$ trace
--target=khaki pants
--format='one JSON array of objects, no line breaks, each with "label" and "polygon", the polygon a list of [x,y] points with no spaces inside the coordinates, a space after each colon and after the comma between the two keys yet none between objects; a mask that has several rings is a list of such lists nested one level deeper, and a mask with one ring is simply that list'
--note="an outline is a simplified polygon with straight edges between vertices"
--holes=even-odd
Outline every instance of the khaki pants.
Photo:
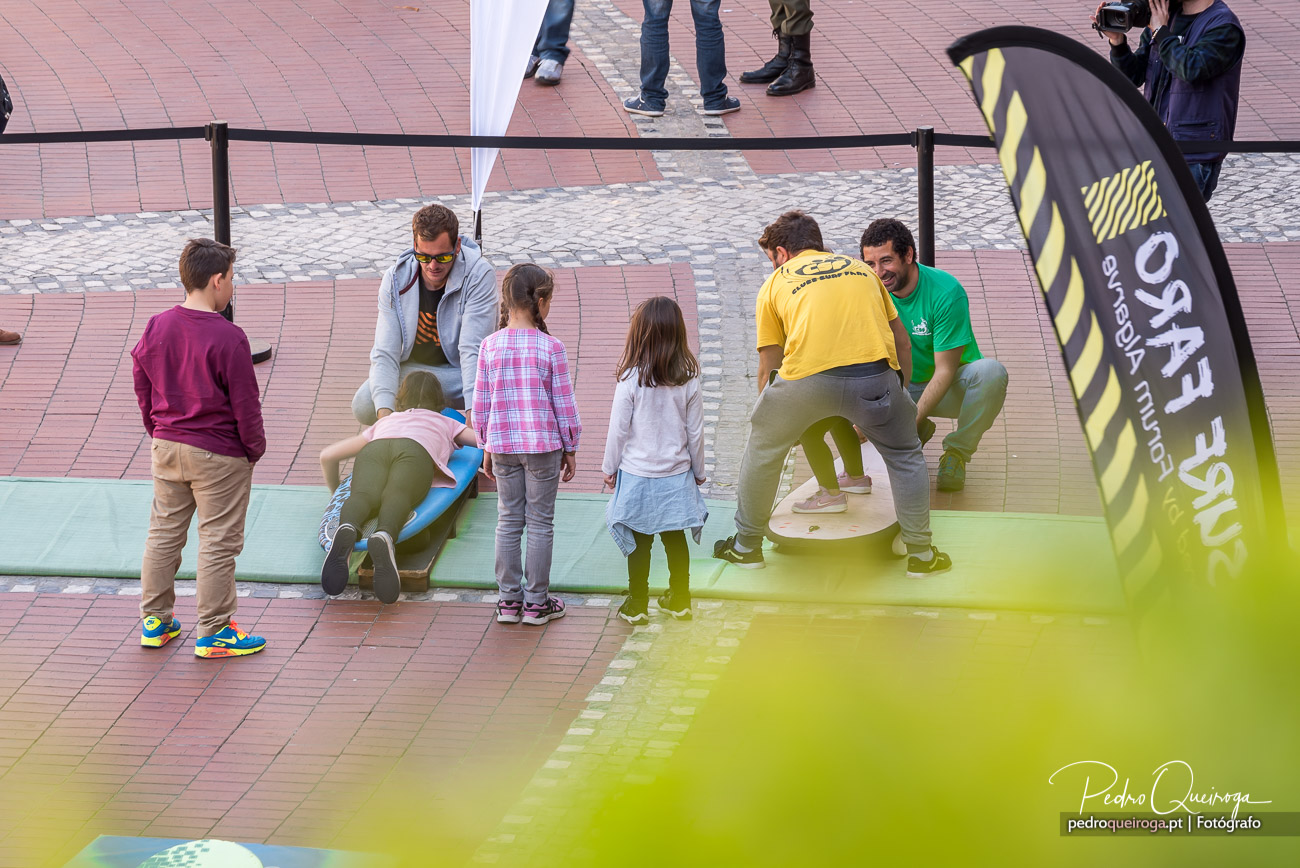
[{"label": "khaki pants", "polygon": [[208,452],[186,444],[154,438],[151,449],[154,494],[149,531],[142,563],[142,616],[154,615],[164,620],[172,614],[175,600],[174,582],[192,516],[197,509],[200,546],[197,569],[197,636],[212,636],[230,622],[236,610],[235,559],[243,547],[245,521],[251,489],[252,466],[245,457],[232,457]]}]

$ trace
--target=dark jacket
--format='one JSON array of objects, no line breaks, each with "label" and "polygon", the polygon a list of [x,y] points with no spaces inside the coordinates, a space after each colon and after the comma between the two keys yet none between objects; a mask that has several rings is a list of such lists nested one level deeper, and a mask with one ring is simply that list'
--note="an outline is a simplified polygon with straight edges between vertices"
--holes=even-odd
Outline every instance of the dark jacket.
[{"label": "dark jacket", "polygon": [[[1137,51],[1131,51],[1126,43],[1111,48],[1111,62],[1135,84],[1143,86],[1145,96],[1177,141],[1219,141],[1232,139],[1235,130],[1245,36],[1239,21],[1223,0],[1217,0],[1209,8],[1193,16],[1177,15],[1170,25],[1155,32],[1144,31]],[[1194,153],[1185,155],[1188,162],[1216,162],[1223,159],[1224,153]]]}]

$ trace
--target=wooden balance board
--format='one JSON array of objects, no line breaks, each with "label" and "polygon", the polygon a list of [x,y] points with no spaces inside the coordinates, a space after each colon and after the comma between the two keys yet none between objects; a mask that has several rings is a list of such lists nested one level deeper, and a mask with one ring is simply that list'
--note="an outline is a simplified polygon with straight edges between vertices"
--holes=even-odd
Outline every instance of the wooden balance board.
[{"label": "wooden balance board", "polygon": [[[848,511],[840,513],[800,514],[793,511],[794,504],[809,498],[819,489],[815,477],[798,486],[778,503],[772,514],[767,535],[776,544],[783,547],[823,547],[863,545],[874,547],[893,548],[896,555],[901,544],[897,537],[899,530],[890,481],[883,459],[871,443],[862,443],[864,472],[872,478],[873,485],[871,495],[847,494]],[[843,459],[837,458],[835,464],[837,474],[843,470]]]}]

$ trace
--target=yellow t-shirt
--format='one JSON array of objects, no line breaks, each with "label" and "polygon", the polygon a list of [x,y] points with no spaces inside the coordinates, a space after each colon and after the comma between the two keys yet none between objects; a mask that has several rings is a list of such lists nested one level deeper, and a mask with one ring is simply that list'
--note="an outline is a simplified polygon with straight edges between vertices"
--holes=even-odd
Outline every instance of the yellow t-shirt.
[{"label": "yellow t-shirt", "polygon": [[866,264],[850,257],[818,251],[805,251],[774,271],[759,292],[756,307],[758,347],[778,345],[784,348],[784,360],[778,374],[785,380],[796,380],[835,367],[888,359],[892,368],[899,368],[893,333],[888,323],[899,316],[886,288]]}]

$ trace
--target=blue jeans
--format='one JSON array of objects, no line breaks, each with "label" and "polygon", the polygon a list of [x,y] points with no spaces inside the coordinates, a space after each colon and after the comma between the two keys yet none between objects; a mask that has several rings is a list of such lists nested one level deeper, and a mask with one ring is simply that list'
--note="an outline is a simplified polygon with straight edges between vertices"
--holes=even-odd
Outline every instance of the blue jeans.
[{"label": "blue jeans", "polygon": [[555,60],[562,64],[566,61],[570,51],[567,45],[573,16],[575,0],[550,0],[532,52],[538,58]]},{"label": "blue jeans", "polygon": [[[958,419],[957,428],[943,440],[944,451],[954,451],[965,461],[969,461],[977,449],[981,438],[1002,410],[1008,382],[1008,375],[1005,367],[994,359],[984,358],[961,366],[952,385],[930,414],[934,417]],[[909,383],[909,394],[918,402],[928,383]]]},{"label": "blue jeans", "polygon": [[[719,16],[720,0],[690,0],[696,35],[696,58],[702,98],[706,109],[720,107],[729,92],[723,80],[726,74],[725,51],[722,27]],[[668,21],[674,0],[643,0],[644,18],[641,30],[641,96],[647,103],[660,108],[666,104],[668,94],[665,85],[670,62],[668,31]]]},{"label": "blue jeans", "polygon": [[1217,186],[1222,164],[1222,160],[1211,162],[1205,162],[1189,163],[1189,168],[1204,199],[1208,202]]},{"label": "blue jeans", "polygon": [[[547,601],[553,556],[555,506],[561,471],[562,450],[545,453],[496,453],[491,457],[498,490],[498,519],[495,534],[495,571],[501,600],[539,604]],[[526,528],[527,534],[526,558],[521,545]]]}]

